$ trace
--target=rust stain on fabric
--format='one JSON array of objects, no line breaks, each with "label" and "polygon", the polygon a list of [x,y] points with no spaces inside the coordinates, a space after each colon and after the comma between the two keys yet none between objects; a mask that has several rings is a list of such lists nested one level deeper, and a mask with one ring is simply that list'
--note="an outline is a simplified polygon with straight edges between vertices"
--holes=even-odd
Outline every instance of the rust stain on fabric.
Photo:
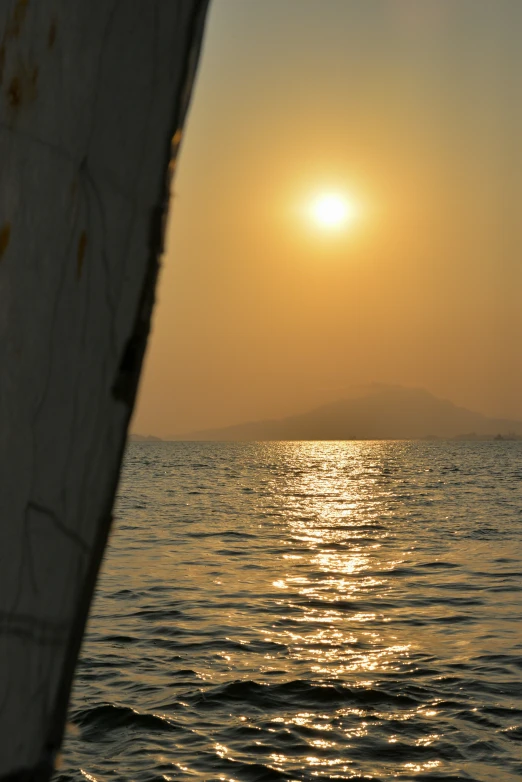
[{"label": "rust stain on fabric", "polygon": [[57,26],[56,28],[56,23],[53,19],[49,27],[47,42],[48,48],[51,50],[54,46],[56,38]]},{"label": "rust stain on fabric", "polygon": [[0,232],[0,259],[1,261],[8,247],[10,242],[11,229],[11,225],[8,221],[1,226]]},{"label": "rust stain on fabric", "polygon": [[24,23],[29,3],[29,0],[17,0],[14,7],[7,32],[9,37],[16,38],[20,35],[21,30]]},{"label": "rust stain on fabric", "polygon": [[11,79],[7,88],[6,93],[7,101],[10,108],[16,111],[23,105],[34,101],[37,96],[37,90],[39,75],[39,68],[35,65],[21,64]]},{"label": "rust stain on fabric", "polygon": [[11,108],[15,109],[19,107],[22,101],[22,88],[20,79],[15,75],[11,80],[7,92],[7,96],[8,102]]},{"label": "rust stain on fabric", "polygon": [[78,244],[77,257],[77,279],[81,278],[87,243],[87,235],[84,229],[80,235]]},{"label": "rust stain on fabric", "polygon": [[[3,84],[9,43],[20,36],[29,4],[29,0],[17,0],[6,26],[0,42],[0,85]],[[33,66],[21,65],[11,79],[8,87],[6,91],[6,97],[10,106],[13,107],[20,105],[25,92],[22,88],[23,82],[28,82],[32,89],[32,96],[28,91],[28,97],[34,97],[36,85],[38,78],[38,69]]]}]

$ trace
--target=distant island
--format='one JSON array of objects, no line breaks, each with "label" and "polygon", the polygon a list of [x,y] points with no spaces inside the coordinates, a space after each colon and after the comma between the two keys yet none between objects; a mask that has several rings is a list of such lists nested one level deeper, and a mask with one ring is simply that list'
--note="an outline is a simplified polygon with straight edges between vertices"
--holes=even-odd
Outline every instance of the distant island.
[{"label": "distant island", "polygon": [[417,439],[430,440],[445,439],[468,440],[522,440],[522,421],[492,418],[456,405],[450,401],[441,399],[422,389],[385,385],[374,385],[354,398],[344,399],[318,407],[308,412],[279,419],[243,423],[237,425],[193,432],[173,439],[196,440],[236,440],[240,441],[295,440],[374,440]]},{"label": "distant island", "polygon": [[150,435],[133,434],[129,434],[128,439],[130,441],[137,441],[141,442],[154,441],[162,441],[162,438],[156,436]]}]

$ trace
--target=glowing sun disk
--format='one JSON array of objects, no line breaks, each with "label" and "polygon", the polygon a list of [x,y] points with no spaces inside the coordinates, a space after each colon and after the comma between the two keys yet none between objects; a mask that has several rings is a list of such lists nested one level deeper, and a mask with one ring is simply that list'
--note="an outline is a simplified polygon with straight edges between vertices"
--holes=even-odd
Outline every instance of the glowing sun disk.
[{"label": "glowing sun disk", "polygon": [[311,208],[311,216],[314,221],[319,227],[329,229],[340,228],[352,219],[353,215],[353,205],[342,195],[331,193],[320,194],[312,203]]}]

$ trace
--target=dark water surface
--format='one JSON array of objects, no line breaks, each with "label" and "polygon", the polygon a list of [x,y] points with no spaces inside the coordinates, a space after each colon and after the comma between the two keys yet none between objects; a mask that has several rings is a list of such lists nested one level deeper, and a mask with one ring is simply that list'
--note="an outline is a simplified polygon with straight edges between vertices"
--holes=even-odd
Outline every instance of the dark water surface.
[{"label": "dark water surface", "polygon": [[522,442],[465,443],[134,443],[128,448],[114,531],[103,570],[77,675],[60,780],[267,780],[359,779],[521,781],[522,777]]}]

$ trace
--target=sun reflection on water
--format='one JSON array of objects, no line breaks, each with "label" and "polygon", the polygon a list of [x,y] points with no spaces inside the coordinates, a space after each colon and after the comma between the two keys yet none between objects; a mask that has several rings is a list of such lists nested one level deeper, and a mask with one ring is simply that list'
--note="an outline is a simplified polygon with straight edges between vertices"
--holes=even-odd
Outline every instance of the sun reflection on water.
[{"label": "sun reflection on water", "polygon": [[[294,624],[308,626],[308,630],[278,630],[269,637],[275,642],[279,637],[287,644],[293,659],[308,663],[314,675],[336,679],[376,671],[397,670],[407,659],[411,644],[383,634],[383,627],[392,620],[384,608],[386,597],[390,590],[390,575],[403,561],[390,558],[385,547],[390,531],[379,520],[385,511],[386,497],[379,497],[375,490],[376,477],[368,473],[367,466],[360,464],[360,446],[350,443],[329,444],[311,443],[294,444],[289,456],[301,467],[286,472],[283,486],[273,486],[273,496],[284,498],[284,515],[287,520],[288,538],[286,542],[297,550],[281,556],[279,576],[271,585],[285,595],[280,614]],[[383,611],[363,610],[364,603],[370,601],[383,603]],[[306,571],[300,572],[299,564],[306,566]]]},{"label": "sun reflection on water", "polygon": [[[271,488],[272,496],[281,500],[273,515],[285,518],[287,534],[284,544],[286,550],[277,561],[278,577],[272,581],[272,588],[282,596],[278,601],[279,619],[265,639],[286,647],[294,668],[327,690],[336,682],[364,699],[378,696],[378,682],[367,677],[399,672],[407,666],[414,642],[392,630],[393,623],[387,602],[392,589],[391,579],[395,570],[403,565],[404,558],[397,558],[397,550],[387,545],[391,536],[389,525],[385,524],[389,491],[379,492],[375,475],[361,462],[360,447],[349,443],[329,444],[304,443],[293,445],[287,456],[297,464],[293,471],[290,464],[285,472],[283,485],[275,481]],[[343,742],[365,740],[374,721],[405,721],[412,716],[403,712],[376,711],[369,722],[364,719],[365,709],[343,708],[344,690],[333,691],[332,712],[320,715],[315,712],[303,712],[273,721],[315,733],[335,733],[330,740],[313,735],[307,740],[311,752],[305,760],[312,776],[347,779],[355,773],[346,751],[336,752],[339,742],[335,724],[343,724]],[[272,753],[270,759],[282,772],[290,760],[283,753]],[[420,738],[416,746],[429,747],[437,738],[434,733]],[[355,715],[358,723],[349,725]]]},{"label": "sun reflection on water", "polygon": [[[520,541],[513,531],[519,517],[522,468],[520,444],[497,444],[331,443],[165,444],[136,448],[135,469],[125,478],[125,525],[112,542],[115,553],[104,580],[92,634],[87,643],[77,720],[82,732],[81,766],[96,780],[118,774],[132,779],[187,778],[383,779],[460,778],[464,772],[485,780],[518,781],[513,749],[521,734],[516,669],[519,647]],[[116,753],[96,769],[90,757],[96,734]],[[86,710],[85,702],[113,705]],[[150,757],[159,757],[153,775]]]}]

